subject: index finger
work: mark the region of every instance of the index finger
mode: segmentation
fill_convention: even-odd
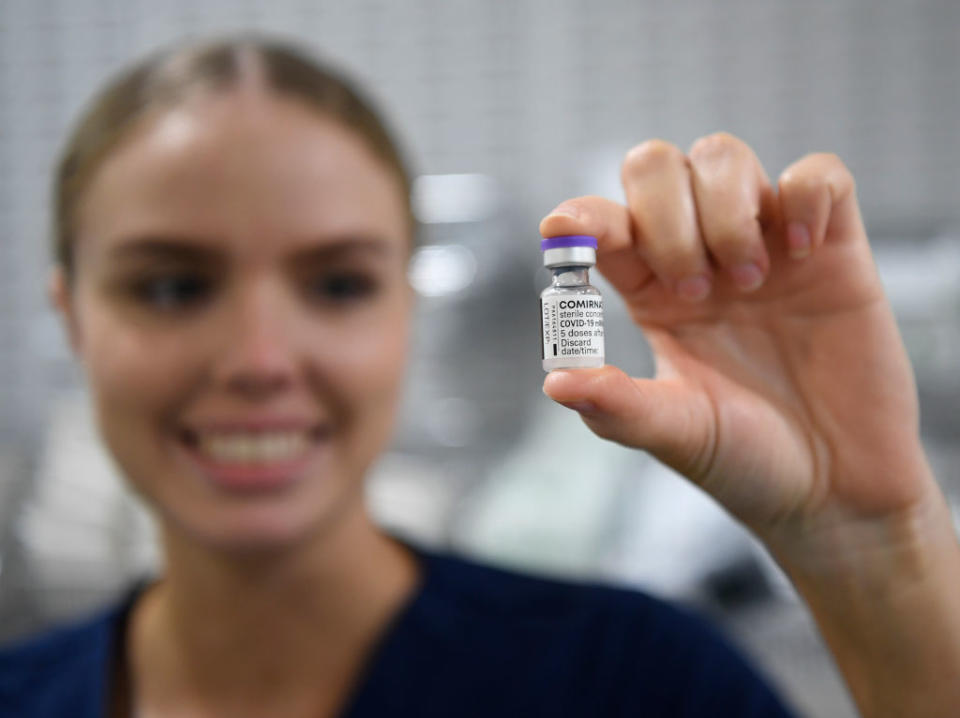
[[[546,238],[556,236],[582,234],[594,236],[598,239],[597,268],[629,302],[630,295],[641,290],[656,277],[638,252],[634,237],[631,217],[628,209],[619,203],[597,196],[583,196],[564,201],[548,214],[541,222],[539,228],[541,235]]]

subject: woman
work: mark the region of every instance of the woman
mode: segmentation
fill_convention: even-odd
[[[411,299],[405,271],[412,240],[408,179],[400,157],[376,116],[344,82],[283,47],[246,40],[178,49],[150,59],[112,83],[83,118],[65,153],[57,179],[57,258],[50,291],[88,376],[102,435],[121,469],[158,516],[166,561],[163,577],[101,616],[7,650],[0,659],[0,706],[6,715],[220,716],[515,715],[786,715],[786,710],[731,650],[696,619],[639,594],[515,576],[407,547],[374,528],[360,500],[363,474],[388,443],[403,370]],[[600,269],[622,295],[657,353],[656,379],[631,379],[614,367],[551,373],[543,389],[604,437],[651,452],[709,492],[763,540],[807,601],[864,715],[947,715],[959,693],[951,679],[960,667],[960,622],[951,589],[960,580],[960,556],[948,512],[922,452],[912,374],[871,259],[848,171],[831,155],[808,155],[786,170],[775,193],[750,148],[731,136],[714,135],[696,143],[687,156],[664,141],[645,142],[626,155],[622,175],[628,206],[588,196],[564,202],[542,221],[542,234],[596,234]]]

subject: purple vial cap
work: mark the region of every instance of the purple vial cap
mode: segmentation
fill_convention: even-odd
[[[596,237],[587,235],[568,235],[564,236],[559,236],[542,239],[541,244],[541,251],[560,248],[587,247],[597,249],[598,242]]]

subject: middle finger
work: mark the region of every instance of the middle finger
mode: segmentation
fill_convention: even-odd
[[[760,287],[769,271],[770,261],[764,242],[760,221],[765,211],[764,205],[769,204],[774,194],[769,181],[755,154],[746,143],[727,133],[718,133],[699,139],[692,147],[689,154],[690,158],[692,185],[704,241],[718,265],[722,267],[740,290],[750,292]]]
[[[711,290],[711,267],[699,230],[695,204],[691,189],[688,161],[681,151],[673,145],[662,140],[650,140],[630,150],[624,159],[621,177],[635,231],[637,250],[663,284],[687,300],[696,301],[704,299]]]

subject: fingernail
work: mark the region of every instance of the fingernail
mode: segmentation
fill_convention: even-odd
[[[763,273],[756,263],[747,262],[733,267],[729,270],[734,281],[739,288],[744,291],[751,291],[756,289],[763,283],[764,279]]]
[[[794,259],[802,259],[810,255],[811,251],[811,242],[810,233],[806,225],[800,222],[790,222],[787,227],[787,241],[789,256]]]
[[[562,215],[575,218],[579,218],[580,216],[579,208],[573,204],[562,203],[550,212],[548,216],[557,215]]]
[[[593,402],[582,400],[583,401],[563,402],[559,402],[564,406],[581,413],[589,413],[596,410],[596,406]]]
[[[703,300],[709,295],[711,288],[710,278],[705,275],[693,275],[682,279],[677,282],[675,288],[676,293],[682,298],[691,302],[697,302]]]

